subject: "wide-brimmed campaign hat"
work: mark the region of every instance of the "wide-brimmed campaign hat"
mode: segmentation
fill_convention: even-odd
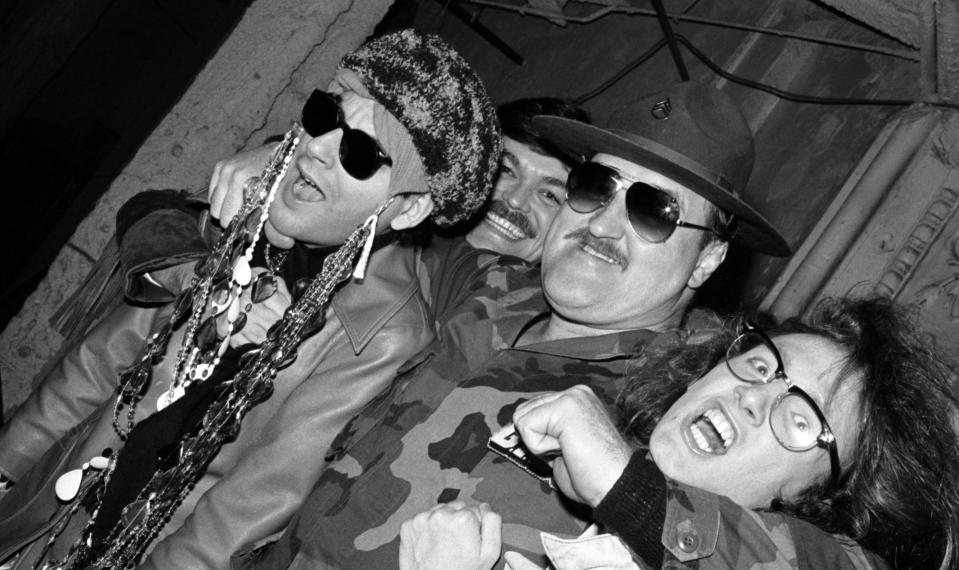
[[[731,241],[773,256],[788,256],[792,252],[785,240],[771,224],[741,197],[752,171],[754,156],[752,133],[738,106],[723,92],[695,81],[685,81],[627,107],[610,123],[616,128],[602,128],[563,118],[543,116],[534,118],[533,127],[541,137],[568,151],[588,158],[597,153],[610,154],[653,170],[671,178],[735,217]]]

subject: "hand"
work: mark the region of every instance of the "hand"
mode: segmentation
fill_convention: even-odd
[[[292,304],[292,298],[282,278],[276,277],[275,280],[277,287],[274,294],[260,303],[252,303],[251,297],[252,291],[252,286],[243,290],[240,297],[240,304],[241,308],[251,303],[251,307],[246,316],[246,322],[242,329],[233,333],[230,339],[230,346],[236,348],[250,343],[261,344],[266,338],[266,333],[275,322],[282,318],[286,310]],[[217,329],[221,337],[226,334],[227,328],[226,313],[224,312],[217,319]],[[253,268],[253,279],[267,270],[261,268]]]
[[[208,195],[211,216],[219,220],[221,227],[226,228],[239,210],[244,200],[244,189],[246,184],[251,178],[260,174],[267,165],[278,144],[271,144],[253,150],[244,152],[225,160],[219,162],[215,165],[209,186]]]
[[[437,505],[430,510],[420,514],[403,523],[400,530],[400,543],[399,564],[401,570],[445,570],[452,568],[467,570],[486,570],[492,568],[500,556],[502,519],[484,503],[476,507],[467,507],[463,502],[455,501],[448,504]]]
[[[632,454],[632,449],[620,434],[599,398],[588,387],[580,385],[561,392],[540,395],[518,406],[512,418],[520,437],[528,449],[536,455],[560,454],[551,461],[555,482],[562,492],[570,498],[594,507],[599,504],[622,474]]]

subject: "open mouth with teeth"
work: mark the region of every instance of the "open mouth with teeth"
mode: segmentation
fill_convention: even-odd
[[[292,192],[296,199],[307,202],[315,202],[325,199],[325,194],[321,188],[313,181],[302,173],[298,167],[293,173],[296,177],[291,186]]]
[[[711,408],[694,418],[689,427],[695,447],[701,452],[714,455],[720,455],[725,454],[733,442],[735,433],[732,425],[724,412],[717,408]]]
[[[529,237],[525,232],[505,218],[494,213],[490,212],[486,215],[486,220],[493,229],[497,231],[509,240],[516,241]]]

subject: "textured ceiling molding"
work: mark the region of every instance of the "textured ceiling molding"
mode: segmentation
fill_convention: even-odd
[[[529,5],[537,9],[543,10],[552,14],[548,19],[554,24],[565,27],[567,22],[563,13],[563,8],[566,3],[566,0],[528,0]]]
[[[936,32],[928,34],[934,39],[935,45],[930,47],[932,53],[923,55],[923,75],[935,72],[934,79],[928,78],[923,81],[924,92],[932,95],[931,99],[959,104],[959,0],[938,0],[927,13],[933,17],[927,16],[924,20],[929,29]],[[934,89],[930,94],[929,88]]]
[[[903,43],[918,49],[922,43],[923,34],[920,19],[920,12],[925,5],[930,3],[934,0],[872,0],[868,2],[861,0],[823,0],[824,3],[846,14],[851,17],[891,36]]]

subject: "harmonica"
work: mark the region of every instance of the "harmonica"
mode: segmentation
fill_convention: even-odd
[[[544,460],[530,452],[523,443],[511,422],[492,436],[488,441],[487,446],[489,450],[506,459],[530,475],[549,484],[551,488],[556,488],[553,479],[551,466]]]

